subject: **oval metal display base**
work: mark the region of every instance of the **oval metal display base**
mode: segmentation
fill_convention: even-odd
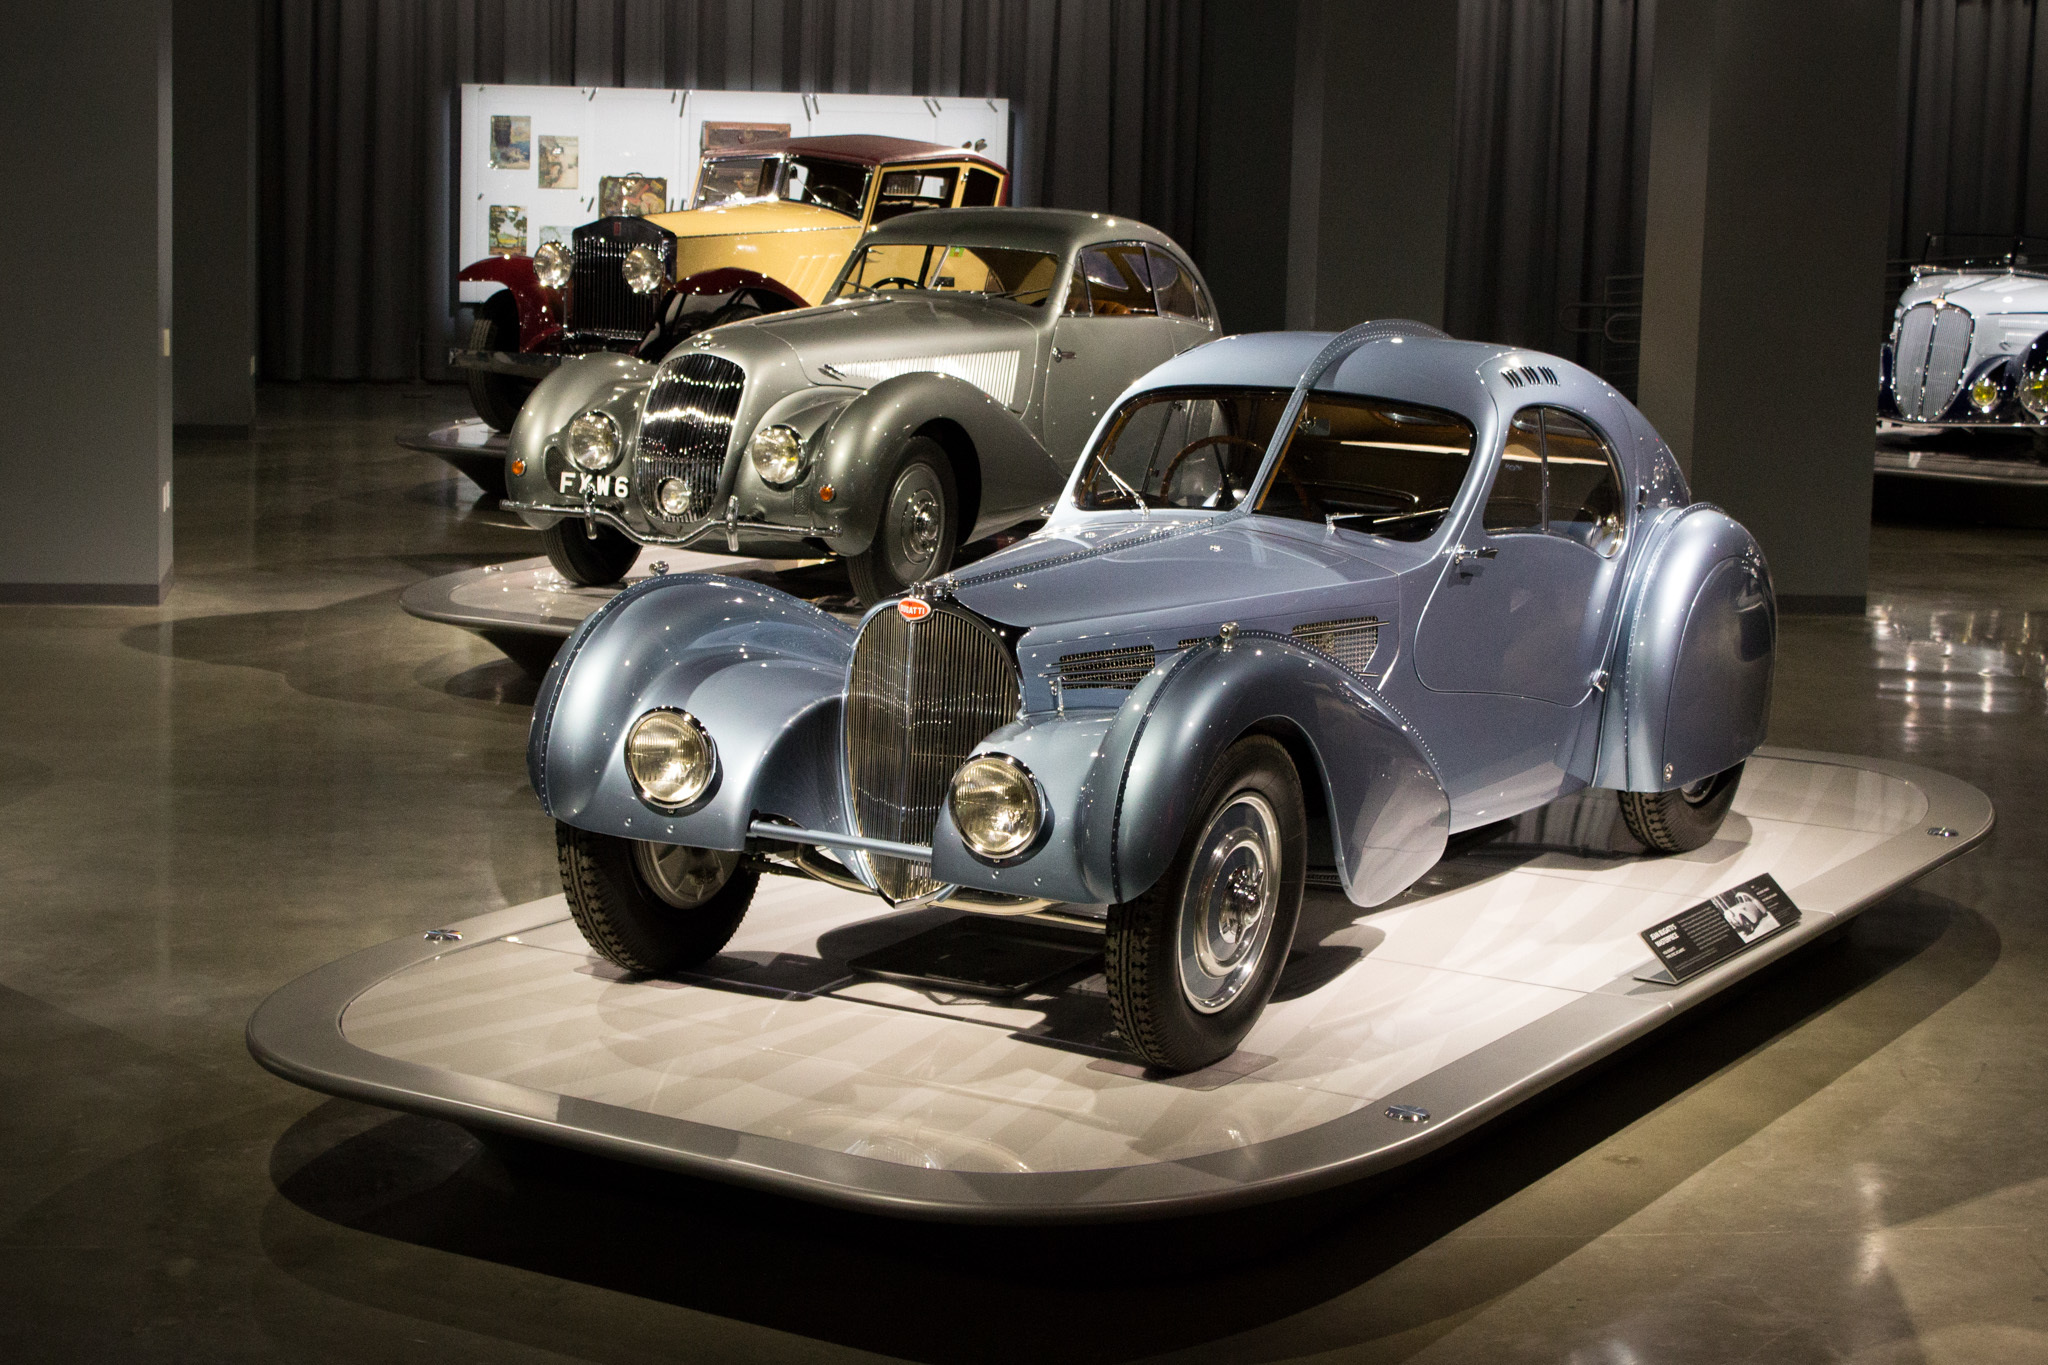
[[[494,431],[480,418],[469,418],[444,423],[433,428],[410,430],[399,434],[398,445],[436,455],[470,479],[484,492],[494,497],[503,498],[506,492],[504,465],[509,439],[507,434]]]
[[[700,971],[665,980],[628,976],[588,952],[557,896],[362,951],[289,984],[264,1003],[247,1027],[251,1053],[276,1074],[322,1091],[801,1197],[905,1216],[999,1222],[1156,1217],[1269,1200],[1385,1171],[1440,1146],[1809,942],[1984,837],[1994,813],[1980,791],[1936,772],[1878,760],[1769,749],[1754,757],[1720,838],[1690,855],[1651,858],[1623,832],[1612,793],[1586,792],[1532,813],[1443,863],[1395,903],[1363,914],[1330,891],[1310,891],[1294,956],[1272,1003],[1235,1057],[1194,1076],[1150,1076],[1118,1051],[1093,943],[1072,932],[931,910],[891,913],[878,901],[804,880],[767,876],[730,948]],[[1646,948],[1643,932],[1766,873],[1785,891],[1799,918],[1700,975],[1674,985]]]

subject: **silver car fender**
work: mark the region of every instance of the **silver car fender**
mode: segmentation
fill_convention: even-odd
[[[528,749],[529,778],[545,810],[559,820],[592,832],[726,850],[741,849],[754,811],[769,812],[813,829],[838,830],[844,824],[838,792],[816,778],[836,766],[819,758],[837,752],[842,690],[855,636],[853,629],[798,598],[748,581],[713,575],[675,575],[649,579],[624,591],[587,619],[562,647],[538,691]],[[715,775],[708,793],[686,812],[667,815],[640,800],[626,770],[623,745],[632,726],[648,710],[665,707],[686,710],[702,724],[715,747]]]
[[[567,361],[543,379],[521,407],[507,442],[506,482],[510,501],[524,503],[556,501],[557,496],[547,485],[544,456],[548,443],[577,415],[626,389],[631,401],[621,406],[621,467],[630,460],[635,441],[639,399],[656,371],[654,366],[630,356],[608,353],[594,353]],[[560,520],[560,516],[522,511],[520,515],[528,524],[542,529]]]
[[[1763,740],[1768,718],[1777,629],[1776,606],[1767,564],[1751,533],[1721,510],[1703,503],[1663,513],[1647,528],[1652,541],[1639,556],[1624,596],[1622,626],[1602,710],[1600,756],[1593,785],[1651,793],[1681,787],[1741,763]]]
[[[848,405],[831,421],[811,485],[832,484],[842,505],[843,531],[827,543],[843,556],[863,553],[872,542],[897,454],[912,437],[925,430],[949,451],[960,477],[963,521],[971,521],[959,538],[962,545],[1029,518],[1059,493],[1069,471],[1050,457],[1017,415],[967,380],[932,372],[915,372],[884,379]]]

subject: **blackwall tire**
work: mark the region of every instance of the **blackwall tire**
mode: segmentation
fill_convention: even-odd
[[[740,867],[740,854],[664,846],[583,831],[557,821],[558,863],[564,892],[576,924],[592,950],[628,971],[656,974],[695,967],[716,955],[728,942],[743,919],[758,883],[758,872]],[[661,871],[668,861],[677,864],[673,876]]]
[[[524,402],[536,386],[535,382],[517,376],[471,369],[466,372],[468,389],[475,411],[493,430],[503,433],[510,431]],[[516,351],[518,347],[516,328],[509,328],[501,318],[479,317],[472,327],[468,349],[478,351]]]
[[[1269,1001],[1290,952],[1303,893],[1306,859],[1306,819],[1298,772],[1280,743],[1256,735],[1231,746],[1210,775],[1171,867],[1147,892],[1108,911],[1105,972],[1114,1021],[1126,1045],[1151,1067],[1183,1073],[1212,1065],[1233,1053]]]
[[[1670,854],[1688,852],[1704,846],[1714,838],[1729,811],[1745,767],[1741,763],[1685,789],[1654,793],[1617,792],[1624,823],[1632,835],[1654,852]]]
[[[865,607],[901,594],[916,584],[945,572],[952,564],[960,536],[958,494],[951,466],[943,448],[927,437],[914,437],[906,443],[887,482],[874,539],[868,550],[846,561],[857,600]]]
[[[565,518],[542,530],[542,541],[551,564],[562,577],[583,586],[604,586],[618,582],[637,560],[641,548],[628,537],[610,526],[598,524],[594,538],[581,519]]]

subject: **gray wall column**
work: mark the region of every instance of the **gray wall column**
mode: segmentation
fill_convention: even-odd
[[[11,12],[0,52],[0,127],[7,128],[10,230],[21,243],[70,244],[71,250],[41,251],[26,266],[0,272],[0,373],[0,410],[10,417],[0,456],[0,600],[159,603],[171,573],[171,6],[168,0],[132,0],[109,6],[30,5]]]
[[[252,424],[255,316],[254,135],[256,13],[252,0],[175,0],[173,41],[175,80],[173,159],[179,201],[174,228],[174,420],[177,430],[193,434],[225,435],[246,433]]]
[[[1898,9],[1890,0],[1659,0],[1654,40],[1651,142],[1639,404],[1688,469],[1696,496],[1717,503],[1748,525],[1763,544],[1781,601],[1790,610],[1860,611],[1865,601],[1881,298],[1894,150]]]

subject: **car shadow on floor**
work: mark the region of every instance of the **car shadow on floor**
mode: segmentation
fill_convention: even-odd
[[[1118,1361],[1221,1341],[1347,1295],[1401,1267],[1403,1291],[1373,1297],[1372,1323],[1347,1327],[1381,1339],[1467,1312],[1529,1280],[1650,1204],[1920,1023],[1983,977],[2000,957],[1999,935],[1979,913],[1921,889],[1907,889],[1570,1082],[1415,1164],[1382,1178],[1240,1212],[1142,1224],[1019,1229],[930,1224],[850,1212],[513,1140],[481,1140],[452,1123],[329,1100],[281,1135],[270,1153],[276,1200],[265,1216],[264,1244],[275,1265],[321,1292],[380,1307],[398,1297],[416,1311],[512,1340],[556,1343],[575,1328],[554,1313],[562,1295],[485,1301],[451,1284],[430,1297],[393,1281],[407,1258],[335,1254],[308,1233],[301,1211],[334,1226],[833,1343],[923,1361]],[[1739,1063],[1754,1102],[1692,1129],[1652,1161],[1618,1154],[1571,1174],[1577,1215],[1567,1231],[1482,1247],[1448,1234],[1583,1157]],[[1779,1037],[1809,1027],[1826,1031],[1827,1048],[1768,1048]],[[593,1322],[577,1353],[609,1360],[606,1333]],[[1828,1015],[1853,1004],[1853,1021],[1830,1027]]]

